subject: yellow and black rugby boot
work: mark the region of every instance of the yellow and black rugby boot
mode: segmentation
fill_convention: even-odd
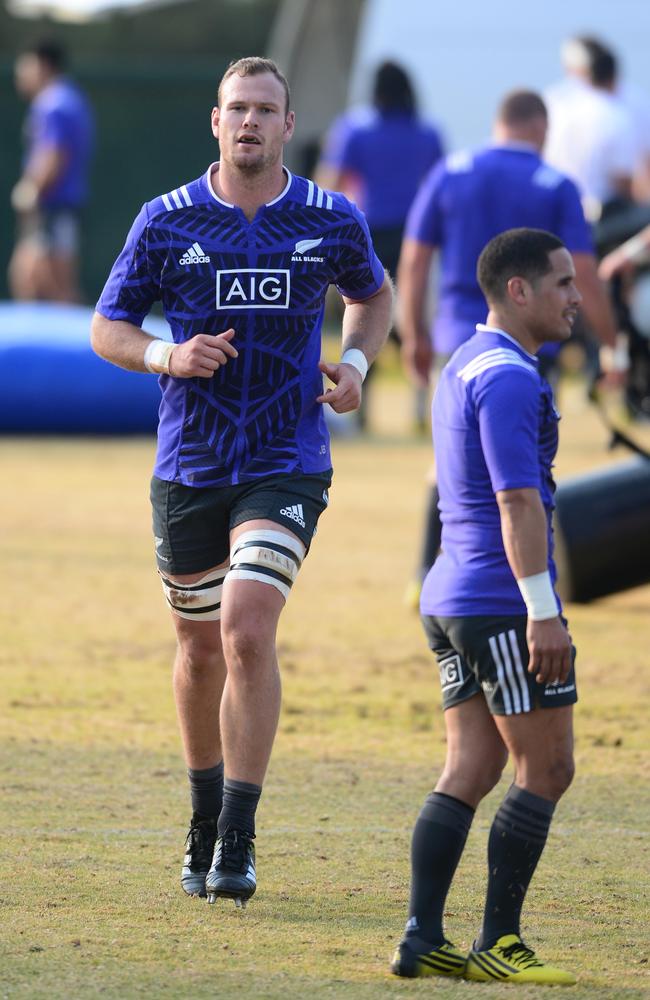
[[[498,981],[508,983],[532,983],[548,985],[575,985],[576,977],[570,972],[551,966],[536,956],[534,951],[523,943],[520,937],[514,934],[501,936],[492,948],[481,951],[471,950],[468,956],[464,975],[467,980],[478,981]]]
[[[405,978],[413,978],[437,976],[448,977],[461,977],[464,973],[466,962],[465,954],[448,941],[428,951],[429,945],[416,937],[407,937],[400,944],[396,950],[391,963],[391,970],[395,975]]]

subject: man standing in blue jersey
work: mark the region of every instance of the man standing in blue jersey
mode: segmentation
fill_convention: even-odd
[[[85,96],[65,74],[65,55],[58,43],[43,41],[22,53],[16,63],[16,85],[20,94],[32,100],[25,128],[26,148],[22,174],[12,191],[11,200],[18,222],[18,237],[9,267],[9,281],[11,293],[15,299],[74,302],[79,300],[78,263],[80,232],[80,212],[88,196],[88,174],[94,138],[94,125],[92,112]]]
[[[424,582],[421,605],[424,628],[439,665],[447,739],[446,766],[417,819],[412,841],[412,883],[406,934],[392,961],[397,976],[457,976],[484,981],[572,984],[574,975],[546,964],[520,938],[520,916],[525,896],[546,841],[555,805],[573,777],[572,706],[577,700],[571,639],[554,589],[555,573],[551,522],[554,486],[552,468],[558,441],[558,419],[550,386],[539,374],[536,356],[541,347],[568,339],[581,302],[570,252],[555,235],[536,229],[513,229],[491,239],[478,260],[478,280],[490,308],[485,324],[457,351],[442,372],[433,403],[433,434],[438,460],[443,550]],[[468,957],[444,937],[443,908],[478,803],[498,782],[509,754],[513,758],[515,778],[494,818],[488,841],[488,885],[482,929]]]
[[[592,237],[582,209],[579,194],[573,182],[540,159],[548,125],[544,102],[534,92],[514,91],[501,102],[494,128],[494,144],[479,151],[452,154],[430,173],[422,185],[409,214],[398,274],[403,359],[412,379],[427,385],[434,359],[440,368],[456,349],[473,334],[476,324],[485,320],[487,305],[476,279],[476,264],[481,250],[492,237],[510,228],[525,226],[542,228],[558,235],[573,255],[578,286],[583,298],[582,309],[588,325],[601,344],[613,347],[616,342],[616,325],[607,294],[598,277]],[[437,486],[431,487],[426,519],[426,533],[416,590],[436,557],[440,542]],[[441,258],[437,307],[430,331],[425,313],[431,260],[437,250]],[[545,373],[558,351],[557,344],[546,348],[540,359]]]
[[[191,788],[193,811],[181,881],[186,893],[244,903],[255,891],[255,814],[276,731],[281,695],[275,640],[278,619],[328,501],[332,462],[322,406],[344,413],[359,408],[365,372],[388,335],[392,298],[389,280],[375,254],[364,218],[343,196],[327,192],[283,167],[283,149],[295,130],[287,82],[273,62],[253,56],[232,64],[222,79],[211,125],[222,155],[201,177],[143,206],[98,303],[91,335],[98,354],[127,369],[159,373],[162,392],[157,456],[151,490],[157,563],[178,639],[173,683]],[[341,361],[335,364],[319,363],[324,299],[329,284],[335,284],[345,301]],[[153,340],[139,327],[155,300],[161,300],[174,342]],[[323,392],[322,372],[335,386]]]

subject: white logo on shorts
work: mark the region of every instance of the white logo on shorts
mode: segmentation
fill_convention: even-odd
[[[461,687],[465,679],[463,675],[462,663],[460,655],[456,654],[439,663],[440,679],[441,685],[443,692],[451,691]]]
[[[160,549],[164,542],[164,538],[158,536],[154,536],[155,545],[157,558],[162,561],[169,562],[169,558],[165,557],[160,553]]]
[[[305,528],[304,512],[302,504],[297,504],[280,509],[280,514],[291,519],[297,523],[302,527]]]

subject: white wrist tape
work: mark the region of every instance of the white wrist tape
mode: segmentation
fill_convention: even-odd
[[[517,583],[527,608],[528,618],[533,621],[547,620],[558,616],[558,607],[549,572],[544,572],[519,579]]]
[[[152,340],[145,350],[144,359],[144,363],[147,370],[153,373],[163,374],[169,374],[169,364],[171,355],[176,345],[173,343],[161,340]]]
[[[369,366],[365,354],[359,349],[352,348],[345,351],[341,358],[341,363],[347,364],[351,365],[357,369],[361,375],[362,381],[365,379]]]

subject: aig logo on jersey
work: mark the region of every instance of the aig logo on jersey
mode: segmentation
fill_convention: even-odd
[[[290,290],[290,271],[283,269],[241,268],[229,270],[217,270],[216,275],[216,309],[241,310],[262,308],[267,309],[285,309],[289,308]]]
[[[440,678],[441,686],[443,691],[450,691],[460,687],[464,681],[463,670],[460,656],[454,655],[439,663]]]

